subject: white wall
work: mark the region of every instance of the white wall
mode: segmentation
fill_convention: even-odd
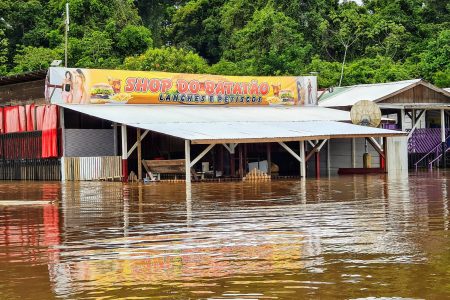
[[[331,139],[330,142],[330,170],[332,175],[337,173],[339,168],[353,168],[352,157],[352,139]],[[355,141],[355,163],[354,167],[359,168],[363,168],[363,155],[365,151],[364,142],[365,138],[356,138]],[[378,152],[377,153],[369,143],[368,145],[368,153],[370,153],[372,157],[371,166],[373,168],[380,168],[380,160]],[[379,139],[376,140],[380,143]]]
[[[388,173],[396,173],[399,171],[408,171],[408,156],[407,141],[407,137],[388,137],[387,140],[387,169]]]

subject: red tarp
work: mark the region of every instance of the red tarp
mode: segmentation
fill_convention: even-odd
[[[43,121],[44,121],[45,106],[37,106],[36,109],[36,130],[40,131],[41,130],[42,130]]]
[[[4,133],[3,122],[4,124],[3,119],[3,107],[0,107],[0,134],[3,134]]]
[[[27,126],[26,130],[29,131],[34,131],[35,129],[35,105],[33,104],[29,105],[26,105],[26,122]]]
[[[20,131],[19,120],[19,110],[18,106],[12,106],[10,107],[5,107],[4,110],[4,120],[5,118],[4,127],[4,132],[7,133],[18,132]]]
[[[58,120],[57,122],[58,114],[58,110],[56,105],[45,105],[45,111],[42,126],[42,158],[53,157],[58,157],[57,140],[57,130]]]
[[[19,132],[23,132],[27,130],[26,119],[26,110],[24,106],[18,106],[19,116]]]

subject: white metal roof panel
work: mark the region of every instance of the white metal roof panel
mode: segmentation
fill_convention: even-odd
[[[286,108],[270,107],[210,107],[143,105],[61,105],[64,107],[107,120],[157,132],[191,141],[195,143],[234,142],[239,141],[256,142],[260,140],[283,141],[352,136],[385,136],[401,134],[403,133],[394,131],[360,126],[339,122],[334,119],[348,120],[348,112],[317,107]]]
[[[335,137],[366,136],[381,136],[385,135],[402,134],[394,131],[368,127],[359,126],[347,123],[332,121],[312,121],[290,122],[216,122],[208,124],[202,123],[187,123],[151,124],[142,124],[138,127],[193,141],[195,143],[212,143],[215,141],[226,142],[230,142],[242,140],[248,140],[254,142],[261,140],[285,141],[315,139],[326,139]]]
[[[410,80],[386,83],[374,84],[365,84],[336,88],[334,92],[326,92],[321,98],[319,102],[319,106],[324,107],[344,107],[351,106],[361,100],[377,101],[379,99],[397,92],[407,87],[415,84],[421,81],[421,79],[413,79],[415,80]]]
[[[183,122],[205,122],[262,121],[314,121],[319,120],[350,121],[350,114],[346,111],[314,106],[306,107],[257,106],[250,107],[230,106],[173,105],[131,105],[127,104],[117,105],[103,104],[105,105],[95,104],[91,105],[61,104],[60,106],[101,118],[112,120],[119,123],[160,123]]]

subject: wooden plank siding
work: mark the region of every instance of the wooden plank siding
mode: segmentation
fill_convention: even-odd
[[[390,103],[394,104],[405,103],[412,103],[416,104],[421,103],[446,103],[446,104],[450,103],[450,96],[438,92],[424,85],[420,84],[419,85],[387,98],[376,103]]]
[[[27,82],[11,84],[0,86],[0,105],[9,105],[26,104],[35,103],[36,105],[45,103],[45,96],[44,92],[45,84],[45,79]]]

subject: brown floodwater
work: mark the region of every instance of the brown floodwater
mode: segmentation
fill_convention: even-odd
[[[434,172],[394,176],[345,176],[303,181],[289,180],[255,183],[246,182],[194,183],[187,192],[183,183],[162,183],[145,185],[97,182],[66,183],[48,182],[0,182],[0,299],[312,299],[355,299],[359,298],[432,299],[450,299],[450,202],[447,195],[450,191],[449,173]]]

